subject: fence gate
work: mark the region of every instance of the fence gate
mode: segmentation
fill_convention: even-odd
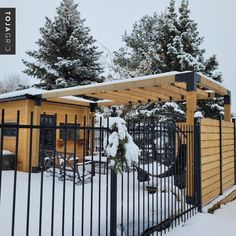
[[[149,235],[154,232],[158,235],[163,233],[189,218],[196,212],[195,169],[193,163],[194,132],[192,126],[170,122],[158,122],[154,120],[139,120],[139,122],[127,124],[128,130],[141,151],[139,162],[129,168],[123,166],[122,173],[116,173],[112,168],[104,150],[104,144],[107,144],[110,131],[108,127],[109,121],[96,121],[93,117],[90,123],[86,117],[81,118],[75,117],[72,123],[66,115],[63,122],[47,122],[47,116],[42,116],[40,125],[33,124],[35,114],[31,113],[31,122],[27,124],[20,124],[20,112],[17,113],[16,122],[8,123],[4,122],[4,111],[1,118],[0,178],[0,229],[1,235],[31,235],[69,235],[99,235],[103,236],[128,235]],[[47,148],[48,132],[54,144]]]
[[[186,220],[196,213],[196,207],[198,203],[196,187],[197,183],[195,183],[197,172],[194,167],[194,131],[193,126],[182,124],[176,124],[173,120],[159,121],[152,119],[140,120],[135,123],[131,121],[128,125],[130,134],[132,135],[135,142],[141,149],[141,156],[138,165],[134,169],[136,170],[121,176],[120,185],[123,190],[119,191],[121,200],[121,213],[122,207],[126,209],[124,214],[119,216],[120,221],[123,228],[129,235],[150,235],[154,232],[158,235],[168,231],[175,226]],[[130,200],[133,198],[132,205]],[[124,201],[125,197],[128,200]]]

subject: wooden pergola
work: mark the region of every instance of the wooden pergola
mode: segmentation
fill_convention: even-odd
[[[172,72],[160,74],[115,81],[79,86],[63,89],[51,90],[41,95],[43,100],[44,99],[51,101],[56,101],[62,97],[66,99],[67,96],[83,96],[95,98],[95,102],[98,106],[109,105],[129,105],[127,104],[133,105],[139,103],[157,102],[178,101],[186,101],[187,111],[186,118],[188,124],[193,124],[194,120],[194,114],[196,110],[197,100],[202,100],[217,97],[224,97],[224,103],[225,121],[231,121],[231,92],[221,84],[202,74],[197,72],[188,72]]]

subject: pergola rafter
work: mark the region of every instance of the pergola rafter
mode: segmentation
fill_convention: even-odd
[[[98,106],[107,105],[133,104],[142,103],[166,101],[187,101],[187,123],[192,124],[194,113],[196,109],[197,100],[207,99],[220,96],[224,97],[225,105],[225,120],[231,120],[231,110],[230,105],[231,101],[230,97],[231,97],[230,91],[226,89],[223,85],[215,81],[200,73],[194,72],[169,72],[171,73],[166,73],[122,80],[74,87],[49,91],[41,95],[43,99],[53,100],[59,97],[74,96],[82,96],[91,97],[95,99]]]

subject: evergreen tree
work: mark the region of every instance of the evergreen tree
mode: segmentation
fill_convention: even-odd
[[[180,59],[181,65],[181,70],[186,70],[199,71],[219,82],[222,82],[222,77],[221,73],[217,72],[219,64],[217,60],[215,54],[209,58],[205,60],[204,57],[205,50],[200,48],[203,41],[203,37],[200,37],[197,29],[197,25],[190,17],[189,3],[188,0],[182,0],[181,5],[179,9],[179,25],[181,48],[182,50],[177,53]],[[204,116],[214,118],[218,118],[223,109],[223,98],[215,98],[213,99],[203,100],[199,100],[198,103],[199,109],[203,112]]]
[[[204,71],[204,58],[203,56],[205,52],[205,49],[201,49],[201,45],[203,41],[203,38],[199,36],[199,33],[197,29],[197,25],[190,17],[190,13],[188,1],[184,0],[182,0],[181,5],[179,9],[179,18],[177,28],[178,26],[179,33],[174,39],[174,45],[175,45],[177,49],[175,53],[176,55],[176,60],[179,62],[180,66],[180,70]]]
[[[155,12],[153,16],[144,16],[140,21],[135,23],[132,31],[131,35],[124,34],[123,39],[125,46],[120,49],[116,52],[114,52],[114,63],[118,66],[124,69],[134,76],[161,73],[173,70],[175,68],[172,56],[169,51],[173,46],[173,38],[178,34],[177,23],[177,15],[175,11],[175,1],[171,0],[169,6],[164,13],[158,16]]]
[[[140,74],[138,70],[141,66],[141,63],[146,61],[147,62],[149,54],[152,59],[152,52],[156,51],[158,47],[155,31],[156,31],[156,24],[158,21],[158,17],[156,13],[152,16],[144,16],[140,21],[135,23],[131,35],[129,35],[125,32],[123,36],[123,40],[125,43],[125,47],[120,48],[117,52],[114,52],[114,62],[117,66],[121,73],[121,77],[133,76],[137,76]],[[148,75],[149,71],[147,68],[144,73]],[[153,54],[153,60],[155,60],[155,56]],[[149,63],[151,64],[151,58]],[[147,66],[146,62],[145,66]],[[143,65],[144,66],[144,62]]]
[[[90,29],[83,24],[85,20],[81,18],[80,14],[77,9],[78,4],[75,4],[73,0],[63,0],[56,11],[57,13],[53,21],[47,18],[44,27],[40,28],[40,32],[43,37],[36,42],[39,48],[37,51],[29,51],[25,52],[31,57],[34,58],[34,62],[23,61],[26,67],[24,71],[27,75],[40,79],[40,83],[35,86],[50,90],[50,89],[67,87],[79,85],[89,84],[93,82],[103,82],[99,74],[103,71],[98,61],[101,53],[97,51],[97,47],[93,44],[96,42],[90,34]]]
[[[177,15],[175,8],[175,0],[170,0],[170,4],[164,13],[159,16],[156,13],[152,16],[146,16],[134,25],[131,35],[124,34],[123,39],[125,46],[115,53],[114,63],[123,69],[122,74],[130,74],[134,76],[138,76],[162,73],[170,71],[184,71],[188,70],[201,72],[220,82],[222,81],[221,74],[217,72],[218,67],[218,63],[215,55],[205,60],[205,50],[201,46],[204,38],[199,36],[199,32],[196,23],[191,19],[188,0],[182,0]],[[206,116],[214,117],[218,115],[220,111],[220,107],[215,105],[215,104],[222,105],[222,100],[218,99],[211,99],[206,101],[200,101],[199,106]],[[217,113],[215,111],[217,107],[219,108]],[[180,106],[184,109],[183,105]]]

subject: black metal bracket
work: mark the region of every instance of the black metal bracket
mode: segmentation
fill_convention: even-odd
[[[187,72],[185,73],[176,74],[175,77],[175,81],[178,82],[185,82],[187,85],[187,91],[196,91],[197,89],[197,84],[201,82],[201,78],[199,74],[195,72]]]
[[[36,95],[34,99],[34,102],[35,106],[41,106],[42,102],[42,95]]]
[[[231,104],[231,94],[229,95],[225,95],[224,98],[224,104]]]
[[[95,112],[97,105],[97,103],[90,103],[90,112]]]

